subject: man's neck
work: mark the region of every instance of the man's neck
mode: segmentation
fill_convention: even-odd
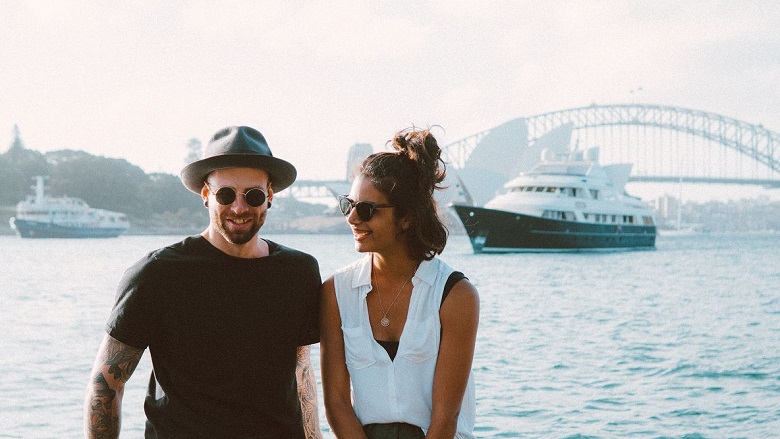
[[[210,244],[229,256],[241,258],[259,258],[269,255],[269,247],[266,241],[260,238],[259,235],[255,235],[251,240],[243,244],[237,244],[227,241],[220,233],[209,228],[200,233]]]

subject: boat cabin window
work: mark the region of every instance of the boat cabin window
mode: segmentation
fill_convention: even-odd
[[[570,187],[565,187],[567,188],[562,188],[562,190],[567,196],[572,197],[586,198],[586,193],[584,189],[580,188]]]
[[[546,192],[551,193],[553,193],[557,191],[557,188],[553,187],[547,187],[546,190]]]
[[[600,223],[616,223],[618,219],[618,215],[598,214],[593,214],[594,219],[593,222]],[[586,215],[586,219],[588,217],[587,213]]]
[[[653,225],[653,221],[652,217],[647,216],[643,216],[642,219],[643,221],[643,225]]]
[[[598,197],[599,191],[596,189],[590,189],[590,192],[593,199],[598,199]]]
[[[560,220],[575,221],[576,219],[575,213],[571,211],[563,211],[545,210],[542,214],[543,219],[544,218],[556,219]]]

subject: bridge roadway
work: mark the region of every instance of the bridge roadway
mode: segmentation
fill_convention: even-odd
[[[339,195],[348,194],[351,184],[346,180],[297,180],[291,187],[277,195],[282,197],[289,196],[296,198],[334,198]]]
[[[780,188],[780,180],[770,179],[748,179],[726,178],[697,177],[695,176],[687,177],[681,176],[633,176],[629,178],[629,182],[673,183],[699,183],[718,184],[741,185],[753,185],[762,186],[766,188]]]

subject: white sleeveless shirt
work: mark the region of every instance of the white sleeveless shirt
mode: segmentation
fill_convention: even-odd
[[[404,422],[419,426],[427,433],[431,418],[433,381],[440,341],[441,326],[439,312],[444,286],[453,269],[437,258],[421,263],[412,279],[413,288],[406,323],[401,336],[395,361],[391,360],[386,350],[375,341],[369,321],[366,298],[371,289],[371,253],[334,273],[334,284],[342,324],[346,361],[352,384],[353,407],[360,424]],[[475,420],[475,392],[473,372],[470,372],[467,386],[458,418],[456,439],[472,439]]]

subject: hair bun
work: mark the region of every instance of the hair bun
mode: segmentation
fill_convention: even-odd
[[[421,190],[429,194],[433,193],[434,189],[443,189],[439,184],[444,180],[446,172],[444,163],[441,159],[441,150],[435,138],[429,129],[419,129],[412,127],[397,132],[392,142],[392,146],[399,154],[412,162],[416,171],[417,180]]]

